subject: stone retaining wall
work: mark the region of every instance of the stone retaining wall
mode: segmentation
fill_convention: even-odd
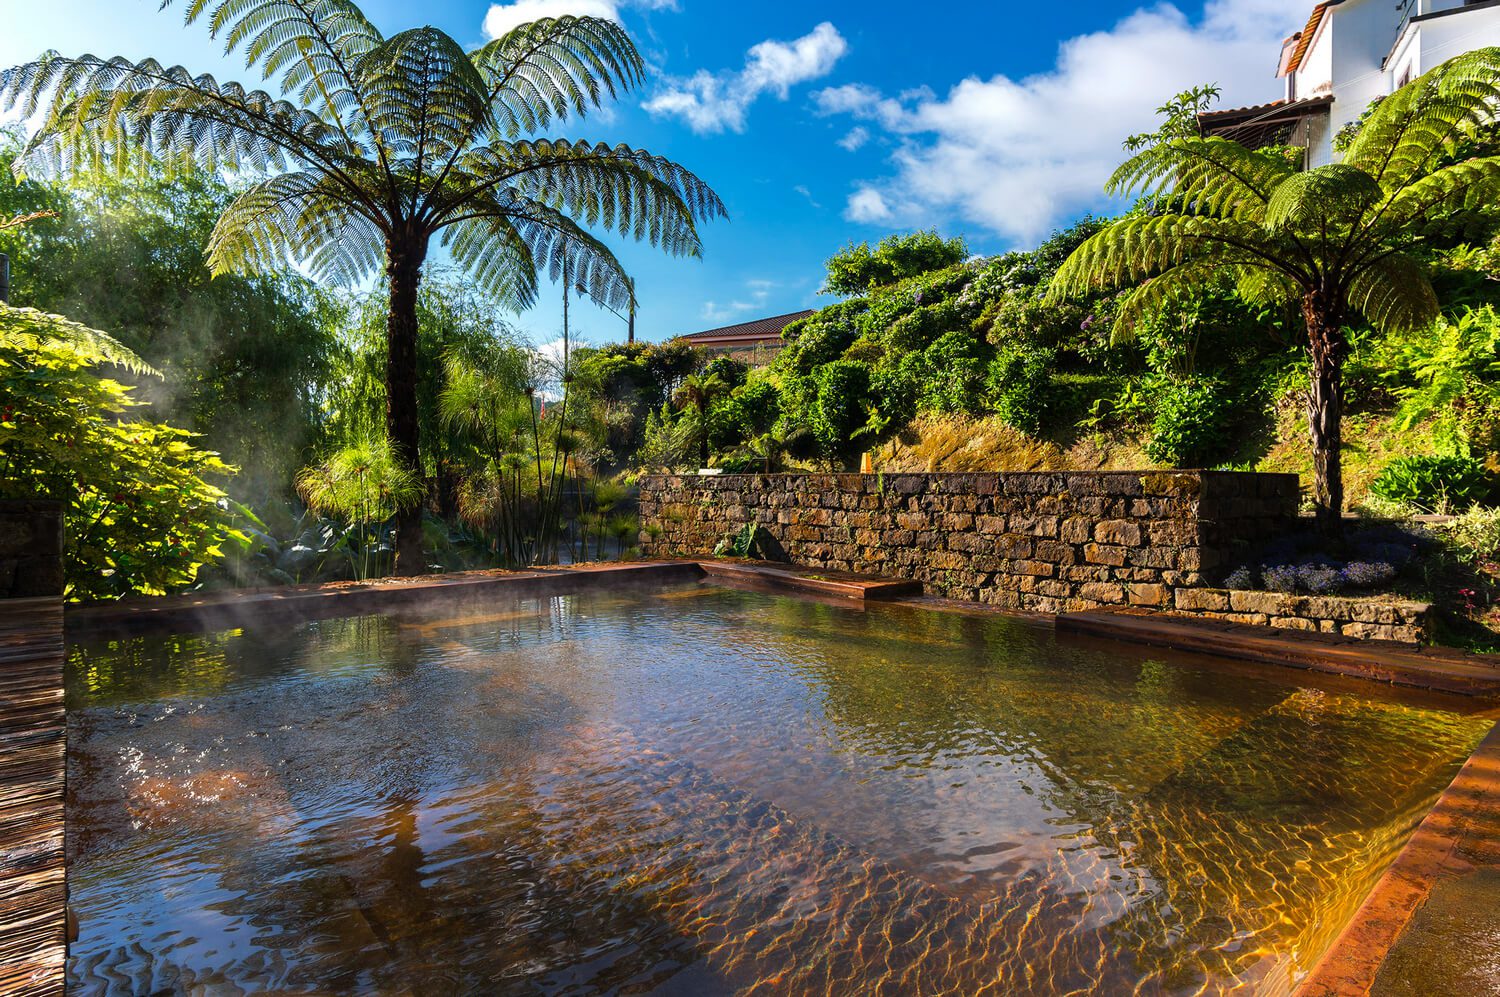
[[[1166,472],[1048,472],[976,474],[650,476],[640,483],[641,549],[648,556],[710,556],[723,537],[752,523],[765,528],[796,565],[918,579],[931,594],[988,603],[1009,609],[1049,613],[1129,606],[1292,628],[1407,641],[1421,638],[1428,607],[1363,599],[1308,598],[1210,588],[1252,547],[1294,523],[1298,498],[1297,476],[1195,471]]]
[[[62,505],[52,501],[9,501],[0,501],[0,599],[61,595],[64,587],[62,560],[63,542]]]
[[[794,564],[919,579],[934,594],[1038,612],[1059,612],[1126,604],[1171,608],[1174,589],[1203,587],[1249,543],[1288,526],[1296,514],[1298,484],[1296,476],[1189,471],[1166,472],[1052,472],[976,474],[650,476],[641,483],[642,551],[648,555],[710,555],[723,536],[750,523],[766,527]]]
[[[1309,596],[1255,591],[1236,591],[1210,588],[1184,589],[1174,591],[1173,611],[1178,614],[1224,619],[1233,622],[1289,629],[1340,634],[1353,637],[1419,643],[1430,635],[1433,608],[1430,604],[1376,597]]]

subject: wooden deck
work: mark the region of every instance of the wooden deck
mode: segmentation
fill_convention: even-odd
[[[63,695],[63,616],[60,598],[0,600],[0,995],[50,995],[63,993],[65,961],[64,784],[65,717]]]

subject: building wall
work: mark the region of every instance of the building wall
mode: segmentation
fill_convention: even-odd
[[[1413,78],[1464,52],[1484,47],[1500,45],[1500,7],[1476,9],[1414,23],[1409,30],[1413,35],[1410,60],[1413,70]],[[1393,75],[1392,81],[1400,77]]]
[[[1463,0],[1409,0],[1404,4],[1381,0],[1348,0],[1327,10],[1316,37],[1294,77],[1291,89],[1299,100],[1331,90],[1334,97],[1324,134],[1312,138],[1309,144],[1309,165],[1316,167],[1335,161],[1332,142],[1341,129],[1359,118],[1374,99],[1391,94],[1405,77],[1413,78],[1468,50],[1500,44],[1500,7],[1478,8],[1408,24],[1408,17],[1464,8]]]
[[[1330,140],[1347,124],[1356,121],[1373,99],[1391,93],[1390,76],[1382,63],[1395,42],[1404,17],[1403,12],[1393,0],[1348,0],[1329,11],[1334,23],[1334,43],[1332,47],[1332,71],[1334,102],[1330,109]]]

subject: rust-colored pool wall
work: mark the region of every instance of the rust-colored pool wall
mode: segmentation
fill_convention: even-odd
[[[64,791],[65,719],[63,697],[63,641],[61,505],[49,502],[0,502],[0,994],[47,995],[63,993],[65,946]]]
[[[1494,991],[1474,988],[1476,969],[1485,986],[1495,983],[1490,974],[1500,963],[1500,936],[1493,930],[1500,899],[1493,891],[1494,876],[1500,873],[1500,726],[1496,727],[1470,758],[1328,952],[1297,992],[1298,997],[1355,997],[1372,994],[1467,994]],[[1426,905],[1445,884],[1455,884],[1486,877],[1478,893],[1494,897],[1471,915],[1489,923],[1468,925],[1475,930],[1464,952],[1419,952],[1433,947],[1432,939],[1412,930]]]

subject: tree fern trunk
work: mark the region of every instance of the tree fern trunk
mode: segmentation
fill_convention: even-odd
[[[1308,331],[1311,368],[1307,407],[1314,466],[1314,495],[1318,528],[1326,534],[1340,531],[1343,509],[1343,489],[1341,467],[1341,424],[1344,401],[1342,366],[1347,350],[1340,311],[1323,293],[1313,292],[1303,299],[1303,315]]]
[[[420,479],[422,478],[419,447],[417,344],[418,338],[417,296],[426,249],[425,240],[414,238],[403,241],[392,240],[387,242],[387,275],[389,283],[389,306],[387,322],[386,405],[386,433],[399,460]],[[425,572],[422,529],[422,505],[421,501],[398,510],[396,517],[396,575],[415,575]]]

